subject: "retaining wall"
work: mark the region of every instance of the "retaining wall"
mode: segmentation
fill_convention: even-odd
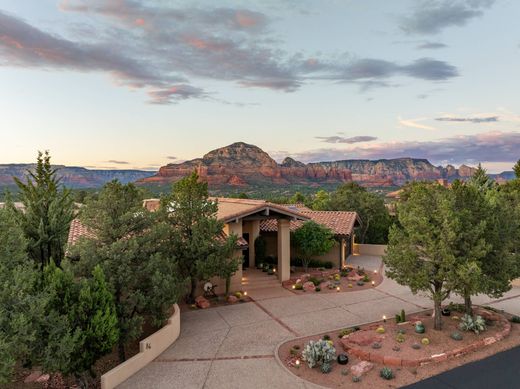
[[[143,368],[156,358],[172,344],[176,341],[180,333],[180,310],[177,304],[174,304],[174,314],[168,320],[166,325],[153,334],[143,340],[139,343],[140,349],[139,353],[106,373],[101,378],[101,389],[112,389],[123,382]]]
[[[354,254],[363,255],[381,256],[385,255],[387,247],[387,245],[362,244],[359,244],[355,243],[353,247],[353,250]]]

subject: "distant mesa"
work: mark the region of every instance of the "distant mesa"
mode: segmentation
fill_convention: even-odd
[[[242,142],[237,142],[225,147],[219,148],[211,151],[202,157],[181,163],[171,163],[160,168],[156,175],[138,180],[141,184],[168,184],[179,180],[195,170],[203,180],[207,181],[210,187],[233,186],[254,186],[278,184],[282,185],[299,184],[315,186],[321,184],[338,184],[353,181],[368,187],[378,187],[402,185],[408,181],[445,179],[449,181],[456,179],[466,179],[472,176],[475,169],[464,165],[459,168],[449,165],[447,167],[435,166],[425,159],[404,158],[375,160],[344,160],[327,162],[303,163],[290,157],[285,158],[281,164],[278,163],[259,147]]]

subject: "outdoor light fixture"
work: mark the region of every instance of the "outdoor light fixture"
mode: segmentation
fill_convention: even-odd
[[[340,286],[337,286],[336,290],[339,292],[340,290]]]
[[[300,366],[300,361],[298,358],[295,362],[296,369],[297,368],[301,367]]]
[[[384,316],[383,314],[383,319],[384,323],[386,323],[386,319],[387,319],[385,314]]]
[[[246,296],[247,296],[247,291],[244,291],[243,295]]]
[[[375,281],[373,281],[371,283],[373,287],[375,285]]]
[[[293,289],[297,288],[296,287],[293,283],[292,288]]]
[[[377,274],[379,272],[376,270],[374,270],[374,274]]]
[[[275,268],[273,268],[273,272],[276,273],[277,269]]]

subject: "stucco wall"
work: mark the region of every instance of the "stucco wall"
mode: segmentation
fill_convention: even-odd
[[[355,242],[354,247],[354,251],[353,249],[354,254],[365,255],[382,256],[386,254],[387,245],[383,245],[361,244],[356,244]]]
[[[174,304],[174,314],[168,320],[165,326],[139,343],[140,349],[139,353],[106,373],[101,378],[101,389],[112,389],[123,382],[143,368],[156,358],[174,342],[176,341],[180,333],[180,310],[177,304]]]

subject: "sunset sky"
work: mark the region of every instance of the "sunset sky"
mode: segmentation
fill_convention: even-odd
[[[34,162],[37,150],[49,149],[55,163],[88,167],[155,169],[162,165],[198,157],[212,149],[238,141],[255,144],[279,160],[289,155],[301,161],[411,157],[426,158],[436,164],[483,164],[492,172],[508,170],[520,156],[520,2],[512,0],[421,1],[417,0],[292,0],[244,1],[0,0],[0,163]]]

